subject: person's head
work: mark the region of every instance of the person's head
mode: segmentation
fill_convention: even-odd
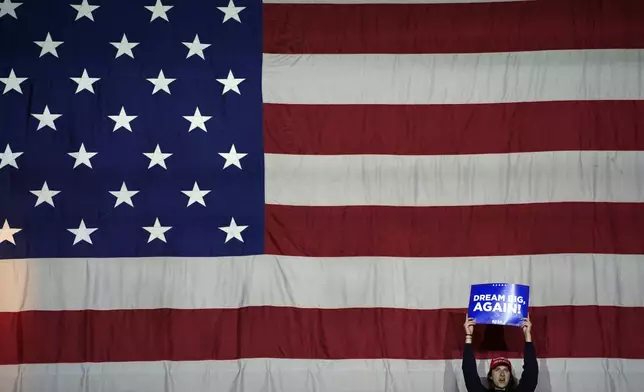
[[[511,363],[508,359],[501,357],[492,359],[490,366],[490,369],[487,376],[491,391],[492,390],[498,389],[505,390],[513,390],[518,383],[512,373],[512,367]]]

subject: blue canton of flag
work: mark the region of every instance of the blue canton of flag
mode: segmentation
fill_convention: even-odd
[[[262,42],[261,3],[241,0],[217,0],[181,2],[174,0],[83,0],[59,1],[25,0],[21,2],[0,1],[0,258],[191,256],[210,256],[255,254],[263,252],[264,210],[264,180],[261,81]]]

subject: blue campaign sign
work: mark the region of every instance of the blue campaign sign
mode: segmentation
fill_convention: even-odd
[[[470,298],[468,310],[468,316],[474,319],[477,324],[492,324],[518,326],[521,324],[521,318],[526,318],[528,314],[529,294],[530,286],[524,285],[501,283],[490,283],[486,284],[479,284],[471,286]]]

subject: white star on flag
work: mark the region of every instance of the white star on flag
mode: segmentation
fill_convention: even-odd
[[[231,69],[229,72],[226,79],[216,79],[219,83],[223,84],[224,88],[223,87],[222,95],[229,91],[233,91],[240,95],[241,95],[238,85],[246,79],[244,78],[235,78]]]
[[[39,120],[39,125],[38,123],[37,131],[45,127],[49,127],[56,131],[56,127],[54,121],[63,115],[61,114],[52,114],[49,109],[47,104],[44,109],[43,113],[39,114],[35,113],[32,113],[32,116]]]
[[[166,243],[165,233],[173,227],[171,226],[161,226],[161,225],[157,216],[153,227],[142,227],[150,233],[149,237],[147,242],[150,243],[153,239],[158,239]]]
[[[5,87],[3,93],[3,95],[12,90],[14,90],[21,94],[22,92],[20,84],[29,78],[16,77],[14,70],[15,69],[11,69],[8,78],[0,78],[0,82],[4,83]]]
[[[30,190],[31,193],[37,196],[37,200],[35,206],[42,204],[44,202],[54,207],[55,207],[54,203],[53,198],[60,193],[60,191],[50,190],[46,181],[45,181],[41,189],[42,190]]]
[[[137,42],[129,42],[125,34],[124,33],[120,42],[110,42],[110,44],[117,48],[117,52],[115,58],[118,58],[123,55],[126,55],[134,59],[134,55],[132,49],[140,44]]]
[[[15,240],[13,236],[17,233],[21,231],[23,229],[17,228],[11,228],[8,223],[8,219],[5,219],[4,223],[2,228],[0,228],[0,243],[6,241],[15,245]]]
[[[224,166],[222,170],[232,165],[242,169],[241,165],[240,160],[248,154],[246,153],[237,153],[236,149],[234,143],[228,153],[217,153],[221,156],[226,160]]]
[[[70,79],[77,83],[78,85],[76,90],[76,94],[84,90],[86,90],[94,94],[93,84],[101,78],[93,78],[89,77],[86,69],[84,69],[81,77],[71,77]]]
[[[161,90],[165,91],[169,94],[171,94],[169,87],[170,84],[176,80],[176,78],[166,78],[162,70],[161,69],[157,78],[147,78],[148,81],[154,84],[154,89],[152,94],[154,94]]]
[[[187,206],[189,206],[196,202],[204,206],[206,206],[204,199],[204,196],[211,192],[210,190],[201,190],[196,182],[195,182],[192,190],[186,191],[182,191],[185,195],[189,197]]]
[[[204,55],[203,50],[211,46],[211,44],[205,44],[201,43],[198,34],[197,34],[192,42],[182,42],[189,50],[186,59],[196,54],[203,59],[205,59]]]
[[[15,9],[22,5],[22,3],[12,3],[11,0],[4,0],[0,5],[0,18],[1,18],[6,15],[9,15],[16,19],[18,19]]]
[[[229,242],[230,240],[234,238],[240,241],[240,242],[244,242],[243,238],[241,234],[248,226],[244,225],[245,226],[238,226],[236,223],[234,218],[231,218],[230,226],[223,226],[218,228],[226,233],[225,243]]]
[[[153,153],[143,153],[146,157],[150,159],[150,162],[148,168],[149,169],[156,165],[160,166],[167,170],[166,164],[164,160],[173,155],[172,153],[162,153],[162,152],[158,143]]]
[[[197,128],[199,128],[206,132],[207,132],[206,124],[205,123],[213,117],[211,116],[202,116],[198,107],[197,107],[193,116],[183,116],[186,120],[190,121],[190,125],[189,132]]]
[[[139,191],[134,191],[130,190],[129,191],[124,181],[119,191],[110,191],[111,194],[117,198],[115,202],[114,209],[118,206],[123,203],[130,205],[132,207],[134,207],[132,200],[132,197],[139,193]]]
[[[91,234],[94,233],[98,228],[87,228],[83,220],[81,219],[79,227],[76,229],[71,228],[66,230],[75,235],[73,245],[76,245],[79,241],[84,241],[92,245]]]
[[[4,167],[9,165],[17,169],[18,167],[16,160],[19,157],[24,153],[22,152],[12,152],[9,144],[7,144],[4,152],[0,154],[0,169],[4,168]]]
[[[137,118],[137,115],[127,115],[125,111],[124,107],[122,107],[118,115],[109,115],[108,117],[114,121],[115,123],[114,127],[113,132],[121,128],[124,128],[131,132],[132,130],[130,122]]]
[[[145,8],[151,12],[152,12],[152,14],[150,22],[151,22],[158,18],[161,18],[167,21],[169,21],[167,14],[167,10],[168,11],[174,7],[175,6],[164,6],[161,2],[160,0],[157,0],[155,5],[153,6],[145,6]]]
[[[101,6],[90,5],[87,0],[82,0],[82,4],[78,5],[70,4],[70,6],[74,8],[77,12],[77,15],[75,19],[76,21],[83,17],[86,17],[91,20],[94,21],[93,14],[91,13],[100,7]]]
[[[236,7],[233,1],[234,0],[230,0],[227,7],[217,7],[218,9],[224,13],[223,23],[231,19],[233,19],[241,23],[241,20],[239,16],[239,13],[245,9],[247,7]]]
[[[41,47],[41,51],[39,57],[43,57],[45,54],[49,53],[58,58],[57,47],[64,43],[63,41],[53,41],[49,32],[44,41],[34,41],[37,45]]]
[[[72,152],[67,154],[75,159],[75,162],[73,168],[76,169],[79,165],[83,164],[92,169],[91,161],[89,160],[98,154],[95,152],[87,152],[83,143],[82,143],[78,152]]]

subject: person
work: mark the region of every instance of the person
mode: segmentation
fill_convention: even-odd
[[[465,334],[465,343],[464,347],[462,367],[466,388],[468,392],[504,391],[511,392],[534,392],[538,383],[538,365],[536,357],[536,351],[532,341],[531,330],[532,325],[528,317],[522,319],[521,327],[525,338],[524,349],[524,360],[523,371],[520,381],[514,376],[511,362],[507,358],[499,357],[492,359],[489,370],[487,374],[488,388],[483,385],[478,373],[472,342],[473,329],[476,323],[473,319],[466,316],[466,320],[464,324]]]

